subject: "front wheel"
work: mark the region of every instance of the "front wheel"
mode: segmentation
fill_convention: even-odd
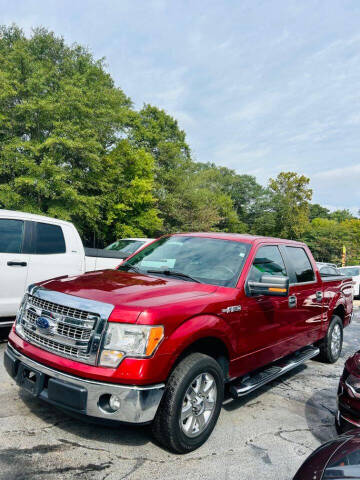
[[[153,424],[153,433],[158,442],[164,446],[178,453],[185,453],[194,450],[202,445],[210,435],[216,424],[222,406],[224,387],[224,379],[222,369],[214,359],[204,354],[196,353],[190,355],[180,362],[170,376],[164,395]]]
[[[334,314],[328,328],[327,333],[324,339],[320,342],[319,346],[320,350],[319,359],[327,363],[335,363],[340,356],[342,350],[343,338],[343,326],[341,318]]]

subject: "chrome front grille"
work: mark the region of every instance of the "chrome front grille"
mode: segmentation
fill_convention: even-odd
[[[28,342],[50,352],[88,364],[96,364],[97,356],[101,341],[101,337],[108,317],[114,306],[94,301],[82,299],[68,295],[49,291],[36,286],[34,293],[27,295],[20,310],[16,323],[16,332]],[[89,308],[88,312],[84,307]]]
[[[89,312],[61,305],[56,304],[52,302],[44,300],[40,298],[32,296],[28,296],[28,300],[34,307],[38,307],[64,316],[68,316],[76,319],[87,320],[89,316]]]
[[[52,352],[64,355],[68,357],[72,357],[79,360],[84,359],[88,359],[89,356],[76,347],[72,347],[68,345],[61,344],[49,338],[45,338],[44,336],[36,334],[36,333],[25,328],[25,335],[27,340],[30,343],[44,347],[44,349],[48,350]]]
[[[89,340],[91,336],[92,328],[94,326],[93,324],[91,328],[87,326],[72,326],[71,324],[62,322],[61,320],[58,320],[56,326],[55,333],[66,338],[78,340]],[[26,321],[31,325],[36,326],[36,320],[39,315],[34,312],[30,306],[24,313]],[[94,320],[92,323],[94,324]],[[49,312],[49,310],[46,311]]]

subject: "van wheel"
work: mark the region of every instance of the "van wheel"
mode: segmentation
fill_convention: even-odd
[[[160,444],[177,453],[185,453],[197,449],[207,440],[214,428],[220,413],[224,392],[224,378],[222,369],[214,359],[204,354],[194,353],[182,360],[172,373],[169,379],[161,402],[153,423],[153,435]]]
[[[335,363],[339,358],[342,350],[343,338],[343,327],[341,318],[337,315],[333,315],[332,319],[328,328],[326,336],[324,338],[318,345],[320,349],[320,353],[318,359],[324,362],[329,363]]]

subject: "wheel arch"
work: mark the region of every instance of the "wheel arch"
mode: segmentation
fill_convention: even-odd
[[[167,344],[172,351],[172,356],[170,372],[188,355],[196,352],[208,355],[216,360],[220,365],[223,370],[225,379],[229,377],[229,367],[231,358],[234,358],[234,350],[236,347],[234,342],[236,337],[232,335],[230,326],[220,317],[208,315],[191,318],[179,326],[167,340]]]
[[[344,322],[346,313],[344,305],[341,303],[334,308],[332,315],[337,315],[341,320],[344,327]]]
[[[229,377],[229,371],[230,355],[228,349],[226,345],[222,340],[217,337],[213,336],[206,336],[195,341],[182,350],[176,358],[172,366],[172,370],[186,357],[192,353],[202,353],[211,357],[218,362],[223,371],[225,380]]]

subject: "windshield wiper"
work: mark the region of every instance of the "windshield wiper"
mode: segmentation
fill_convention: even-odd
[[[147,270],[147,272],[145,273],[161,274],[169,276],[175,276],[184,278],[188,279],[197,283],[202,283],[197,279],[191,276],[181,272],[170,270]]]

